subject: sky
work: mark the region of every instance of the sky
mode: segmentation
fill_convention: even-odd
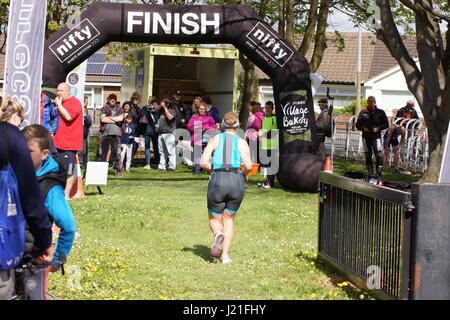
[[[329,16],[328,21],[329,25],[330,25],[327,29],[327,31],[334,31],[336,30],[342,32],[357,32],[358,30],[359,29],[354,27],[353,22],[350,21],[350,17],[344,13],[340,11],[336,10],[334,10],[332,14]],[[444,32],[447,30],[447,24],[443,22],[441,24],[441,31]],[[362,30],[360,31],[365,32],[370,32],[363,26]]]
[[[350,21],[350,17],[344,13],[340,11],[336,10],[334,10],[332,14],[329,16],[328,21],[329,25],[330,25],[327,29],[327,31],[336,31],[334,30],[341,32],[356,32],[359,30],[358,29],[354,27],[353,22]],[[367,30],[363,29],[362,28],[362,32],[367,32]]]

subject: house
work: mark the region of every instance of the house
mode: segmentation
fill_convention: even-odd
[[[372,95],[376,97],[378,107],[384,110],[388,116],[405,105],[407,100],[414,100],[413,94],[408,90],[404,76],[400,68],[383,43],[372,33],[362,33],[361,78],[361,97],[366,98]],[[325,50],[322,62],[316,73],[325,78],[314,97],[314,104],[316,111],[320,111],[316,102],[322,98],[326,98],[327,88],[329,88],[329,94],[334,98],[334,107],[339,108],[349,105],[356,100],[357,89],[356,84],[356,72],[358,49],[358,33],[340,33],[345,42],[345,48],[340,51],[338,39],[334,33],[327,33],[329,47]],[[270,79],[260,70],[260,101],[273,100],[273,92]],[[415,46],[415,39],[411,37],[405,40],[405,46],[413,57],[417,56],[417,50]],[[311,59],[313,47],[306,56],[307,60]],[[416,107],[417,111],[421,117],[420,108]]]

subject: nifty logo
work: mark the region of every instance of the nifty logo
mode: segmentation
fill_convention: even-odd
[[[61,62],[65,61],[81,49],[87,44],[97,37],[100,33],[88,19],[84,19],[83,21],[67,32],[55,42],[49,46],[50,49]]]
[[[282,67],[288,62],[293,55],[294,52],[285,44],[281,41],[280,37],[274,34],[274,32],[265,26],[260,22],[258,22],[251,31],[247,34],[247,38],[256,45],[257,48],[262,51],[267,55],[276,63]]]

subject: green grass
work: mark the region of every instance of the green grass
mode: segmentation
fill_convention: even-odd
[[[193,299],[205,300],[224,299],[291,299],[359,299],[361,292],[346,283],[340,283],[333,273],[316,259],[317,240],[318,194],[303,194],[277,188],[270,190],[256,188],[256,183],[263,179],[260,175],[252,176],[248,184],[245,197],[235,221],[236,233],[230,256],[233,260],[232,265],[223,265],[209,256],[213,238],[208,226],[206,199],[208,174],[193,176],[190,168],[180,165],[175,172],[163,172],[133,168],[121,178],[114,177],[112,169],[108,178],[108,187],[102,187],[103,195],[98,194],[95,187],[85,188],[86,198],[70,200],[80,237],[76,238],[66,269],[66,276],[56,273],[50,275],[49,291],[62,299]]]
[[[334,163],[333,169],[333,173],[339,175],[344,175],[345,172],[352,171],[357,172],[366,173],[365,164],[361,162],[351,161],[346,161],[343,159],[335,158]],[[385,170],[383,173],[383,179],[388,180],[394,181],[411,182],[416,182],[423,176],[420,174],[415,174],[413,173],[409,175],[403,174],[396,174],[391,170]]]
[[[220,299],[239,300],[269,299],[310,300],[350,300],[371,297],[350,285],[317,259],[318,195],[293,192],[279,187],[269,190],[257,188],[256,184],[263,180],[260,175],[252,176],[246,186],[246,195],[235,220],[236,232],[230,255],[233,260],[232,265],[223,265],[209,255],[213,239],[208,224],[206,201],[208,174],[192,175],[191,168],[182,165],[174,172],[163,172],[155,170],[145,170],[141,168],[133,168],[121,178],[115,177],[112,169],[109,173],[107,187],[102,187],[104,194],[100,195],[93,186],[85,188],[86,198],[70,200],[80,236],[76,239],[66,267],[66,276],[56,273],[50,275],[49,291],[62,299],[187,299],[210,300]],[[364,165],[335,159],[334,172],[342,176],[347,170],[364,172]],[[417,181],[420,176],[397,175],[387,172],[384,176],[388,180]],[[90,159],[94,158],[96,140],[92,139],[90,149]]]

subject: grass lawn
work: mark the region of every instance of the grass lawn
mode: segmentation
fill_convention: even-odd
[[[48,291],[63,299],[196,299],[203,300],[226,299],[232,300],[250,299],[292,299],[337,299],[341,300],[360,299],[361,292],[345,282],[331,279],[332,272],[316,260],[317,236],[318,194],[303,194],[277,188],[270,190],[256,188],[256,183],[263,179],[260,175],[252,176],[247,186],[246,195],[235,220],[236,233],[230,256],[233,260],[232,265],[223,265],[217,260],[211,258],[210,253],[213,238],[208,226],[206,199],[208,175],[192,175],[191,168],[182,165],[174,172],[164,172],[133,168],[121,178],[116,178],[112,169],[108,178],[108,187],[102,188],[104,195],[98,194],[95,187],[85,188],[86,198],[70,200],[76,221],[79,235],[76,239],[66,267],[66,276],[56,273],[50,275]],[[354,165],[335,163],[335,171],[354,170]]]

